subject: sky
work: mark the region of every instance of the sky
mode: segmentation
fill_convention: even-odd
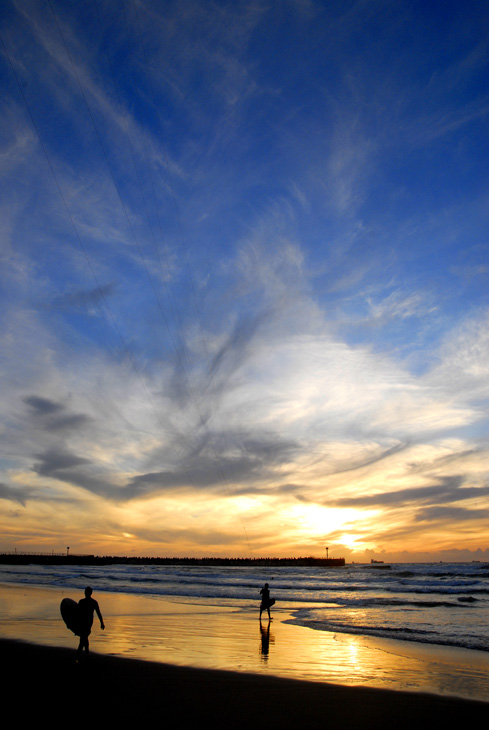
[[[246,0],[3,0],[0,12],[0,283],[0,550],[147,556],[326,556],[358,560],[489,560],[489,186],[489,8],[485,0]]]

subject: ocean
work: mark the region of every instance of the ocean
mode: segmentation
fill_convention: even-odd
[[[259,609],[259,590],[265,582],[269,582],[271,595],[277,601],[271,613],[279,620],[281,611],[287,614],[289,622],[320,631],[371,636],[423,643],[489,651],[489,626],[487,620],[489,605],[489,563],[438,563],[377,565],[350,564],[341,568],[243,567],[169,566],[147,565],[69,566],[0,566],[0,582],[18,585],[55,587],[82,591],[86,585],[91,585],[94,591],[171,598],[191,603],[227,606],[246,611]]]

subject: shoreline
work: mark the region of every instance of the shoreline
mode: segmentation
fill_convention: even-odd
[[[121,593],[98,592],[93,595],[99,602],[107,629],[103,633],[95,620],[90,641],[92,650],[101,656],[139,660],[182,668],[232,672],[255,676],[259,679],[275,678],[304,681],[338,687],[383,689],[483,701],[489,704],[489,656],[484,652],[347,634],[337,634],[285,623],[291,614],[285,609],[273,612],[274,621],[259,623],[257,614],[230,606],[217,606],[211,602],[151,597]],[[59,614],[59,603],[63,597],[82,598],[76,590],[16,584],[0,584],[0,637],[70,652],[74,656],[78,640],[64,625]]]
[[[188,725],[204,721],[232,723],[234,727],[250,728],[250,723],[260,723],[273,728],[294,727],[305,724],[325,724],[333,730],[354,727],[381,730],[394,727],[411,730],[415,722],[425,727],[434,722],[467,723],[486,721],[489,717],[489,703],[426,694],[357,687],[349,687],[242,673],[174,666],[155,662],[93,654],[83,664],[75,664],[73,652],[66,649],[29,644],[19,641],[0,639],[0,645],[7,672],[6,688],[10,702],[20,702],[23,718],[30,722],[38,719],[47,697],[51,697],[53,717],[65,717],[85,704],[94,708],[93,715],[97,722],[125,723],[168,719]]]

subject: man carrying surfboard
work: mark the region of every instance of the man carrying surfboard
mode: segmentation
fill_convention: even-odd
[[[89,652],[89,645],[88,636],[90,635],[93,622],[93,616],[95,611],[100,621],[100,626],[103,631],[105,627],[98,602],[92,598],[92,588],[88,586],[85,590],[85,597],[78,602],[78,633],[80,640],[77,652],[77,660],[81,658],[84,648],[87,656]]]

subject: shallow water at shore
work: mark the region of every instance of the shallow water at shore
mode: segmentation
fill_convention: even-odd
[[[90,646],[96,652],[187,666],[230,670],[333,683],[436,693],[489,701],[489,655],[485,652],[434,646],[325,631],[284,623],[291,616],[288,610],[277,610],[271,623],[264,621],[260,624],[256,610],[217,605],[208,599],[173,599],[98,592],[96,596],[99,601],[107,628],[103,633],[95,620]],[[64,596],[79,598],[76,591],[56,588],[39,588],[2,585],[0,589],[0,636],[37,643],[77,648],[77,639],[65,627],[59,615],[59,603]]]
[[[431,645],[444,645],[489,651],[489,566],[483,563],[366,565],[352,564],[339,568],[255,566],[238,567],[214,566],[168,566],[143,564],[75,565],[0,566],[0,582],[81,590],[89,583],[95,591],[191,601],[229,607],[251,612],[255,610],[261,586],[268,581],[278,609],[293,610],[293,623],[316,630],[409,641]]]

